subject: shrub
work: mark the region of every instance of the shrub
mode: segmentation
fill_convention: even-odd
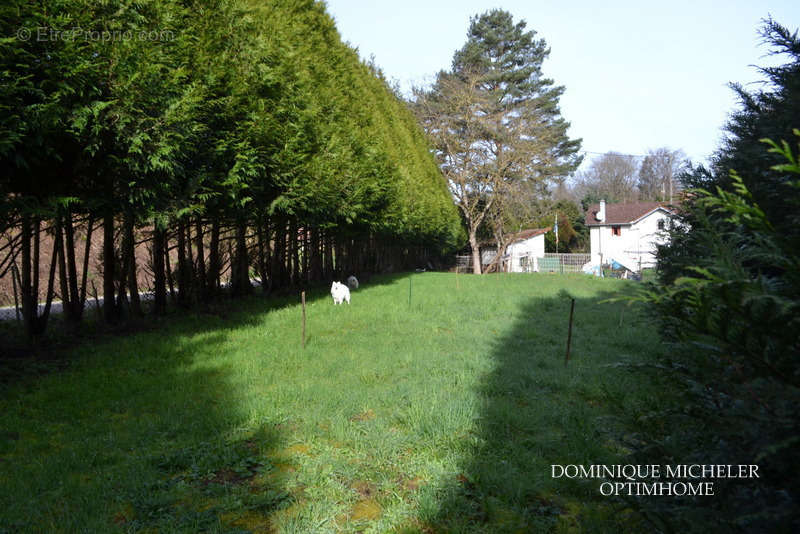
[[[799,531],[799,482],[794,473],[800,458],[800,245],[795,235],[777,230],[769,214],[755,201],[741,177],[731,171],[729,190],[694,189],[681,220],[671,229],[672,241],[658,253],[662,271],[657,281],[644,285],[637,298],[648,302],[662,326],[662,336],[674,348],[664,368],[680,387],[676,402],[638,418],[641,441],[634,454],[640,463],[759,464],[760,479],[720,481],[715,496],[693,500],[647,499],[636,504],[661,530],[703,530],[723,528],[748,532]],[[772,183],[784,200],[800,212],[800,165],[786,142],[780,144],[764,140],[786,162],[770,168],[786,178]]]

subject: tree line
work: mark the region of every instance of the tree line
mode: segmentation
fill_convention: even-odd
[[[397,269],[454,247],[462,236],[458,216],[425,137],[405,103],[394,94],[377,67],[360,61],[355,50],[343,43],[323,3],[310,0],[277,0],[266,4],[247,0],[108,2],[10,0],[0,7],[3,39],[0,46],[0,275],[14,278],[28,335],[38,337],[45,331],[52,299],[61,298],[67,324],[80,324],[86,302],[91,239],[103,236],[100,266],[105,321],[143,313],[138,273],[145,269],[152,275],[153,313],[164,313],[170,293],[183,307],[214,299],[226,285],[233,296],[251,293],[253,277],[268,291],[325,279],[348,272]],[[45,235],[53,249],[42,250]],[[47,303],[42,311],[38,305],[41,296]],[[145,246],[147,259],[136,252]]]
[[[681,179],[688,189],[667,244],[658,250],[658,280],[638,293],[660,323],[664,340],[672,348],[653,376],[657,383],[669,382],[677,390],[674,400],[636,414],[632,438],[633,463],[758,464],[761,478],[742,481],[717,481],[714,499],[682,500],[642,499],[637,505],[658,532],[723,530],[741,532],[790,532],[800,526],[800,484],[792,468],[800,459],[800,366],[800,164],[800,41],[797,33],[769,18],[761,26],[761,36],[773,54],[785,59],[784,64],[760,69],[766,83],[760,89],[750,90],[731,84],[740,101],[725,127],[725,139],[712,158],[710,167],[690,167]]]
[[[637,156],[610,151],[596,157],[585,170],[578,172],[571,183],[561,185],[561,194],[583,204],[585,208],[589,204],[597,203],[601,199],[611,202],[622,202],[655,201],[672,203],[677,201],[683,188],[681,177],[691,166],[691,162],[681,149],[675,150],[665,147],[649,150],[645,156]]]

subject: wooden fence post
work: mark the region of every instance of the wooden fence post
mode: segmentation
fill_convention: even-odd
[[[19,275],[16,264],[15,259],[11,266],[12,281],[14,298],[15,308],[15,313],[16,321],[20,323],[20,309],[17,290],[17,278]]]
[[[575,300],[573,297],[571,300],[571,305],[570,312],[568,333],[566,353],[565,360],[565,367],[569,360],[571,344],[572,329],[574,308]]]
[[[306,339],[306,306],[305,291],[301,291],[302,313],[302,348],[305,349]]]

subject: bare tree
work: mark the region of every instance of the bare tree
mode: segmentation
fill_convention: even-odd
[[[542,191],[541,184],[521,180],[505,183],[503,188],[496,197],[492,207],[486,214],[486,225],[492,233],[497,249],[495,257],[487,267],[485,272],[491,272],[499,268],[503,256],[515,233],[530,227],[542,219],[545,214],[551,211],[551,202],[543,197],[547,196]]]
[[[667,148],[660,148],[653,150],[649,150],[647,155],[644,159],[639,170],[638,188],[641,199],[646,200],[662,201],[667,200],[671,203],[675,194],[681,187],[681,183],[675,179],[687,167],[689,160],[681,150],[671,150]]]
[[[474,271],[480,275],[481,264],[477,236],[478,229],[495,201],[494,192],[501,188],[502,181],[487,163],[490,159],[491,149],[485,141],[486,128],[491,127],[493,119],[480,110],[488,108],[487,95],[480,88],[478,75],[463,78],[440,72],[434,90],[427,92],[416,90],[415,111],[433,143],[437,158],[452,195],[465,220],[469,242],[472,250]]]
[[[637,200],[638,192],[636,188],[638,166],[635,156],[626,155],[611,151],[606,153],[592,161],[589,169],[578,174],[574,187],[579,198],[604,199],[611,202],[629,202]]]

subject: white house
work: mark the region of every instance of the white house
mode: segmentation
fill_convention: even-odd
[[[674,213],[667,203],[653,202],[625,203],[608,203],[600,200],[600,204],[591,205],[587,211],[585,222],[590,231],[591,265],[608,264],[613,260],[634,272],[638,272],[643,268],[654,267],[656,263],[656,245],[664,243],[664,237],[661,232]]]
[[[509,236],[509,242],[497,270],[508,272],[527,272],[538,271],[538,259],[544,256],[545,248],[544,236],[551,228],[542,229],[527,229]],[[494,242],[486,242],[481,248],[481,261],[484,269],[492,263],[497,253],[497,248]]]
[[[545,255],[545,235],[551,228],[545,228],[543,229],[532,229],[524,230],[513,235],[509,244],[506,249],[505,264],[505,270],[508,272],[525,272],[538,271],[537,260]]]

